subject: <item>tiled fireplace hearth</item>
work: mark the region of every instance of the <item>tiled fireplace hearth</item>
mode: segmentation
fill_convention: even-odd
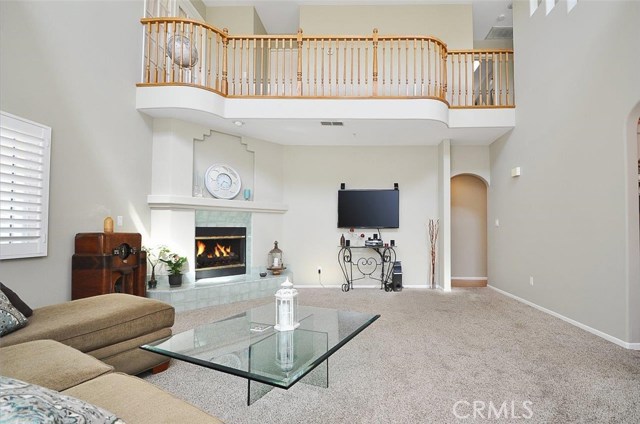
[[[266,270],[264,265],[266,258],[253,258],[253,242],[252,211],[240,211],[196,210],[193,224],[195,237],[193,263],[197,265],[192,268],[191,278],[186,279],[182,286],[177,288],[170,288],[164,278],[159,279],[158,287],[147,291],[148,297],[164,301],[174,306],[177,312],[272,296],[288,276],[293,282],[293,277],[289,272],[276,276],[270,274],[265,277],[260,277],[259,273]],[[223,272],[212,277],[200,274],[197,267],[198,259],[197,242],[199,238],[215,238],[222,233],[227,241],[232,240],[236,250],[242,249],[244,257],[238,262],[243,262],[243,266],[237,266],[232,260],[227,263],[220,261]],[[229,274],[224,270],[232,270]]]
[[[147,297],[157,299],[171,304],[178,312],[260,298],[273,296],[287,276],[292,279],[291,275],[284,273],[278,276],[269,275],[263,278],[259,276],[256,271],[242,276],[223,277],[210,282],[187,283],[178,288],[172,288],[159,282],[158,287],[147,291]]]

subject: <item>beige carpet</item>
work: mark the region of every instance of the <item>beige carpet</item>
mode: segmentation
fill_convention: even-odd
[[[374,289],[356,289],[348,293],[333,289],[299,289],[302,304],[382,314],[380,318],[329,358],[329,389],[299,383],[287,391],[276,388],[251,406],[246,405],[247,380],[174,360],[168,370],[157,375],[144,375],[146,380],[190,402],[229,423],[451,423],[455,422],[606,423],[640,423],[640,351],[627,350],[487,288],[457,289],[447,294],[438,291],[407,289],[399,293],[387,293]],[[177,314],[175,333],[273,300],[269,298]]]

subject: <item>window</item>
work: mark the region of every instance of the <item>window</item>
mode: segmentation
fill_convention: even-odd
[[[49,179],[51,128],[21,118],[4,112],[0,113],[0,260],[6,259],[47,256]]]
[[[529,0],[529,8],[530,16],[532,16],[538,8],[542,2],[542,0]]]

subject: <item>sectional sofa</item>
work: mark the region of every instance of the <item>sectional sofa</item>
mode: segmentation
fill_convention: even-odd
[[[162,370],[168,363],[168,358],[139,349],[140,345],[170,336],[175,316],[174,308],[164,302],[126,294],[109,294],[81,299],[31,310],[24,303],[20,309],[27,308],[26,316],[15,309],[4,292],[15,294],[1,285],[0,294],[2,326],[0,341],[0,410],[4,418],[17,420],[8,422],[53,422],[62,416],[82,416],[85,422],[128,423],[221,423],[218,419],[132,375],[149,370]],[[22,301],[14,297],[13,302],[17,304]]]

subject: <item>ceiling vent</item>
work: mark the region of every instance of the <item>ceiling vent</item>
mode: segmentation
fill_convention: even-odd
[[[321,125],[324,126],[343,126],[344,124],[343,122],[337,121],[321,121]]]
[[[486,40],[507,39],[513,39],[513,27],[499,26],[493,26],[490,30],[485,38]]]

